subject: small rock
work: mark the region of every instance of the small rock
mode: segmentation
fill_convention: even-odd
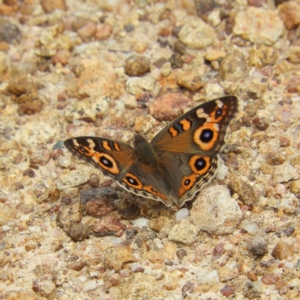
[[[126,84],[126,88],[129,93],[133,95],[138,95],[143,93],[146,91],[152,92],[154,90],[155,86],[155,82],[154,78],[147,76],[139,78],[140,77],[131,77],[127,79]]]
[[[54,284],[52,275],[47,274],[39,277],[35,280],[34,280],[32,288],[34,292],[38,294],[39,296],[48,298],[54,292],[56,288],[55,284]]]
[[[120,245],[122,246],[118,246],[107,249],[104,254],[105,256],[105,264],[106,268],[117,271],[119,271],[123,268],[125,264],[136,261],[136,259],[132,253],[132,249],[130,247]]]
[[[275,284],[278,278],[276,278],[278,277],[274,274],[267,273],[263,275],[261,279],[261,280],[264,284],[269,285]]]
[[[150,228],[154,230],[156,232],[160,232],[162,228],[166,226],[167,225],[171,224],[171,223],[170,219],[165,216],[159,216],[159,217],[151,219],[149,223]]]
[[[247,274],[247,278],[253,282],[257,281],[258,279],[258,278],[257,274],[253,271],[248,271]]]
[[[168,239],[173,241],[178,242],[185,244],[191,244],[196,241],[199,230],[198,227],[190,223],[190,221],[186,219],[184,219],[179,223],[174,225],[171,229],[168,236]]]
[[[187,282],[183,285],[181,289],[183,297],[185,298],[188,294],[193,294],[195,291],[195,287],[193,282],[189,281]]]
[[[217,258],[219,257],[227,251],[224,248],[224,244],[222,243],[218,243],[220,244],[217,244],[214,248],[212,256],[213,254],[213,258]]]
[[[277,183],[288,182],[292,180],[296,180],[299,179],[299,175],[297,171],[294,167],[287,163],[277,166],[274,166],[273,177],[274,182]]]
[[[178,222],[182,220],[187,218],[189,215],[189,210],[186,208],[182,208],[176,212],[175,215],[176,222]]]
[[[174,53],[169,59],[169,61],[171,65],[172,69],[181,68],[183,67],[183,63],[184,63],[182,58],[180,54],[176,53]],[[165,76],[167,75],[165,74],[164,74]]]
[[[89,200],[85,205],[85,209],[88,214],[94,217],[99,218],[106,215],[112,211],[117,209],[113,201],[109,198],[101,196],[96,196],[96,197]]]
[[[119,286],[119,291],[120,289],[119,295],[122,295],[122,299],[126,300],[137,299],[141,298],[141,294],[144,299],[163,299],[167,298],[167,292],[161,288],[160,282],[153,276],[149,274],[139,272],[134,274],[120,285]]]
[[[176,255],[177,248],[175,244],[170,242],[165,243],[165,244],[163,249],[156,250],[152,250],[148,251],[145,255],[145,258],[149,260],[152,263],[163,263],[163,261],[168,260],[173,260],[175,255]]]
[[[257,233],[260,229],[259,225],[257,223],[253,222],[250,221],[245,219],[241,223],[241,228],[242,228],[250,234],[253,235],[257,234]]]
[[[82,260],[78,260],[78,261],[73,262],[67,265],[66,267],[67,269],[71,269],[77,271],[78,271],[82,270],[85,266],[86,265]]]
[[[190,91],[193,92],[197,91],[199,89],[204,86],[204,84],[200,75],[198,75],[195,71],[191,70],[189,70],[187,71],[179,72],[177,76],[176,81],[177,85],[178,85],[185,88]]]
[[[284,242],[281,241],[277,243],[272,252],[272,256],[276,259],[277,259],[281,260],[286,259],[289,257],[293,257],[294,255],[294,251],[292,247]]]
[[[254,203],[258,200],[255,194],[253,187],[249,184],[241,179],[241,178],[234,175],[231,175],[230,177],[230,181],[229,186],[230,190],[231,190],[239,195],[244,204],[249,205],[253,204]]]
[[[267,248],[268,244],[266,240],[267,239],[265,239],[261,237],[256,237],[252,239],[247,246],[248,250],[254,255],[261,256],[265,255],[267,252]]]
[[[179,93],[167,93],[157,98],[156,101],[151,104],[149,108],[150,114],[156,119],[160,121],[165,120],[172,120],[182,114],[183,109],[187,107],[192,104],[192,99],[188,98],[183,94]]]
[[[57,185],[60,190],[63,190],[67,188],[74,187],[78,186],[87,182],[88,182],[90,175],[90,173],[87,167],[80,167],[78,165],[77,170],[72,170],[69,172],[61,175],[59,179],[59,181]]]
[[[266,10],[268,9],[253,7],[247,7],[247,9],[237,13],[235,20],[235,24],[233,30],[234,34],[240,36],[245,39],[250,41],[255,44],[271,45],[276,42],[283,33],[284,27],[282,21],[279,17],[277,12],[272,10]]]
[[[232,233],[236,226],[239,222],[242,216],[242,213],[234,198],[233,200],[230,195],[229,190],[223,186],[213,186],[203,190],[199,195],[195,202],[193,207],[190,212],[191,216],[191,221],[201,230],[205,230],[211,234],[220,235]]]
[[[274,65],[276,62],[279,56],[278,50],[273,47],[268,46],[264,45],[260,45],[260,46],[254,48],[250,51],[249,62],[250,65],[256,66],[260,68],[264,67],[268,65]]]
[[[213,286],[219,284],[219,278],[217,270],[213,270],[213,271],[206,273],[202,271],[199,271],[196,275],[197,278],[199,283],[204,285],[205,284],[210,285],[208,286]]]
[[[72,223],[70,227],[71,228],[65,227],[68,228],[67,231],[68,235],[75,241],[82,241],[89,237],[89,236],[91,233],[92,229],[90,225],[88,224],[76,223]]]
[[[247,70],[246,58],[245,57],[240,51],[234,50],[226,56],[222,61],[220,67],[220,74],[222,79],[224,80],[235,81],[239,79],[244,77]]]
[[[94,229],[93,229],[97,236],[107,236],[114,235],[118,237],[120,237],[123,233],[125,229],[125,225],[121,223],[119,219],[113,216],[106,216],[94,224]]]
[[[180,55],[184,55],[186,52],[186,46],[181,42],[180,41],[176,41],[174,44],[174,51],[180,54]]]
[[[260,286],[255,281],[254,283],[248,280],[244,283],[242,290],[243,295],[249,299],[260,298],[261,296],[261,291],[262,293]]]
[[[283,230],[283,233],[287,236],[288,236],[292,235],[295,230],[296,229],[292,226],[289,226]]]
[[[89,21],[89,22],[77,31],[78,35],[80,36],[83,41],[87,42],[95,35],[97,28],[97,26],[95,22]]]
[[[9,44],[20,43],[22,39],[22,34],[19,28],[14,24],[5,19],[1,19],[0,22],[0,41],[3,42],[3,41],[8,43]]]
[[[288,52],[287,56],[287,60],[293,64],[299,64],[300,62],[300,48],[299,46],[297,47],[291,47]]]
[[[222,50],[219,50],[211,49],[209,50],[205,53],[204,58],[209,61],[213,61],[222,59],[226,56],[226,52]]]
[[[65,0],[42,0],[41,3],[41,4],[43,8],[46,13],[50,13],[56,9],[64,10],[65,11],[67,10],[67,6],[65,2]]]
[[[178,259],[182,260],[186,255],[187,257],[187,253],[185,249],[181,248],[182,249],[178,249],[176,252],[176,256],[177,254]]]
[[[278,6],[279,14],[285,25],[286,29],[290,30],[297,27],[300,23],[300,4],[295,1],[288,1],[290,2],[285,2],[281,4]]]
[[[107,24],[103,24],[102,26],[98,27],[95,34],[95,38],[98,40],[103,40],[107,39],[112,35],[113,31],[113,29],[111,25]]]
[[[295,194],[298,198],[300,195],[300,180],[294,180],[296,181],[292,181],[290,187],[291,192]]]
[[[57,215],[57,222],[59,226],[64,227],[62,228],[66,231],[68,231],[72,224],[80,222],[82,218],[82,214],[79,201],[74,203],[74,204],[66,206],[61,207]]]
[[[125,62],[125,73],[130,76],[142,76],[148,72],[150,71],[150,60],[147,58],[143,56],[131,55]]]
[[[98,174],[94,173],[90,175],[89,184],[96,188],[100,185],[99,184],[100,179]]]
[[[203,21],[201,19],[197,18],[190,17],[188,22],[182,27],[179,33],[179,40],[184,44],[193,49],[201,49],[205,48],[210,45],[215,41],[216,37],[216,35],[214,29],[208,25]]]
[[[228,297],[235,294],[234,290],[233,289],[233,288],[228,285],[225,285],[220,291],[223,296]]]

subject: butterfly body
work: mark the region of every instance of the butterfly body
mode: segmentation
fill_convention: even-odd
[[[98,167],[106,174],[116,179],[119,184],[127,190],[141,196],[161,201],[166,205],[178,208],[182,206],[186,201],[191,200],[199,189],[213,178],[217,169],[218,161],[218,153],[223,145],[227,126],[237,111],[238,107],[238,99],[232,95],[207,102],[194,108],[176,119],[159,132],[150,143],[140,135],[136,135],[134,141],[134,147],[122,142],[110,139],[97,137],[79,137],[67,139],[64,143],[69,150],[75,154]]]

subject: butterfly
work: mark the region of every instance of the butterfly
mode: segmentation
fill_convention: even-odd
[[[199,105],[177,118],[161,130],[150,143],[140,134],[135,135],[133,147],[125,143],[116,140],[100,137],[84,136],[71,138],[64,141],[66,148],[76,155],[102,170],[104,174],[112,177],[125,189],[137,195],[163,202],[167,206],[178,208],[182,207],[186,201],[192,200],[197,192],[214,177],[218,164],[218,154],[223,146],[227,127],[238,110],[238,99],[234,96],[225,96]]]

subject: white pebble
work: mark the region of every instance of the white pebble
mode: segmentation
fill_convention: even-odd
[[[253,235],[254,235],[258,232],[260,228],[257,223],[249,221],[250,220],[243,220],[241,223],[241,227],[250,234]]]
[[[136,219],[133,223],[133,224],[141,229],[146,226],[147,228],[149,225],[149,220],[145,218],[138,218],[140,219]]]
[[[216,270],[215,270],[208,273],[203,273],[201,272],[197,273],[198,282],[201,284],[207,284],[211,286],[215,285],[219,283],[219,279],[218,274]]]
[[[187,218],[189,215],[189,210],[187,208],[183,208],[179,210],[175,213],[175,218],[177,223],[178,222],[182,220]]]

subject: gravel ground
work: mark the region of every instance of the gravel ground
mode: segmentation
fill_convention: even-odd
[[[300,1],[235,0],[195,1],[105,0],[97,1],[3,0],[0,5],[0,225],[0,299],[177,299],[300,299],[300,40]],[[198,104],[226,95],[238,96],[239,112],[229,126],[225,145],[220,154],[221,162],[215,179],[192,200],[176,212],[156,201],[135,196],[120,188],[114,180],[106,176],[98,169],[73,156],[61,145],[64,139],[76,136],[101,136],[131,143],[135,134],[140,133],[149,141],[170,121]]]

